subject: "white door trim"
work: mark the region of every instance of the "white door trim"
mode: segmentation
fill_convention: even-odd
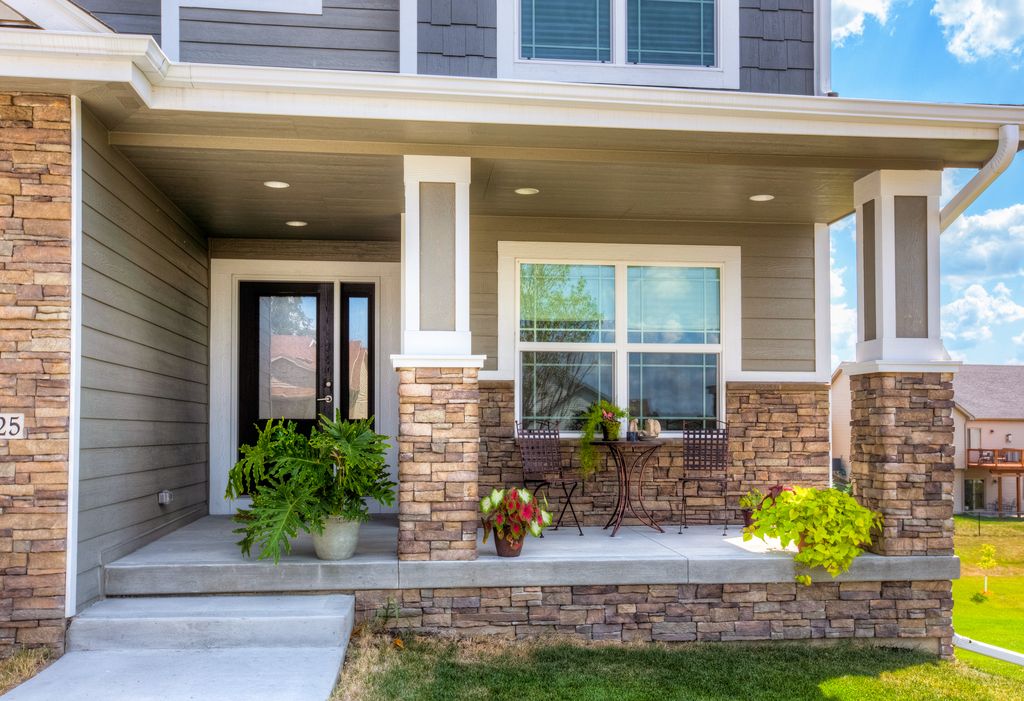
[[[399,350],[400,328],[400,264],[396,262],[382,263],[349,262],[213,259],[211,263],[209,453],[209,502],[211,514],[233,514],[240,504],[229,502],[224,496],[227,485],[227,470],[234,464],[238,441],[237,411],[238,343],[238,283],[242,281],[299,281],[371,283],[376,285],[374,318],[376,349],[374,361],[377,430],[394,438],[398,432],[398,397],[397,374],[393,372],[387,359]],[[393,440],[387,458],[394,480],[397,474],[397,443]],[[337,342],[341,314],[335,312],[335,368],[339,366],[340,347]],[[339,288],[335,286],[336,309]]]

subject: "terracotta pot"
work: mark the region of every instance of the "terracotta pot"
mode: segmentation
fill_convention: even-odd
[[[602,423],[602,428],[603,436],[605,441],[615,441],[620,439],[621,424],[617,422],[613,423]]]
[[[497,555],[501,557],[517,557],[521,554],[523,545],[524,539],[512,542],[498,536],[496,529],[494,532],[495,544]]]
[[[743,519],[744,527],[750,527],[753,523],[753,510],[749,509],[742,509],[741,511]]]

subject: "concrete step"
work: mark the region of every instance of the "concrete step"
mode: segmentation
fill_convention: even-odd
[[[132,650],[160,649],[177,650],[269,647],[278,648],[331,648],[346,645],[354,622],[354,597],[345,595],[317,596],[225,596],[122,598],[106,599],[90,607],[73,619],[68,632],[67,651]]]

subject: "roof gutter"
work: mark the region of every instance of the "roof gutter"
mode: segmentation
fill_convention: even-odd
[[[979,171],[942,209],[940,215],[940,232],[945,231],[1001,174],[1007,170],[1014,160],[1020,144],[1020,126],[1015,124],[1008,124],[999,127],[999,139],[996,151],[992,157]]]

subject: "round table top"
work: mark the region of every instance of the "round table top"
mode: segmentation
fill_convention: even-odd
[[[594,445],[617,446],[659,446],[663,445],[668,441],[658,438],[651,439],[642,439],[635,441],[630,441],[625,439],[611,440],[607,441],[602,439],[595,439],[590,442]]]

